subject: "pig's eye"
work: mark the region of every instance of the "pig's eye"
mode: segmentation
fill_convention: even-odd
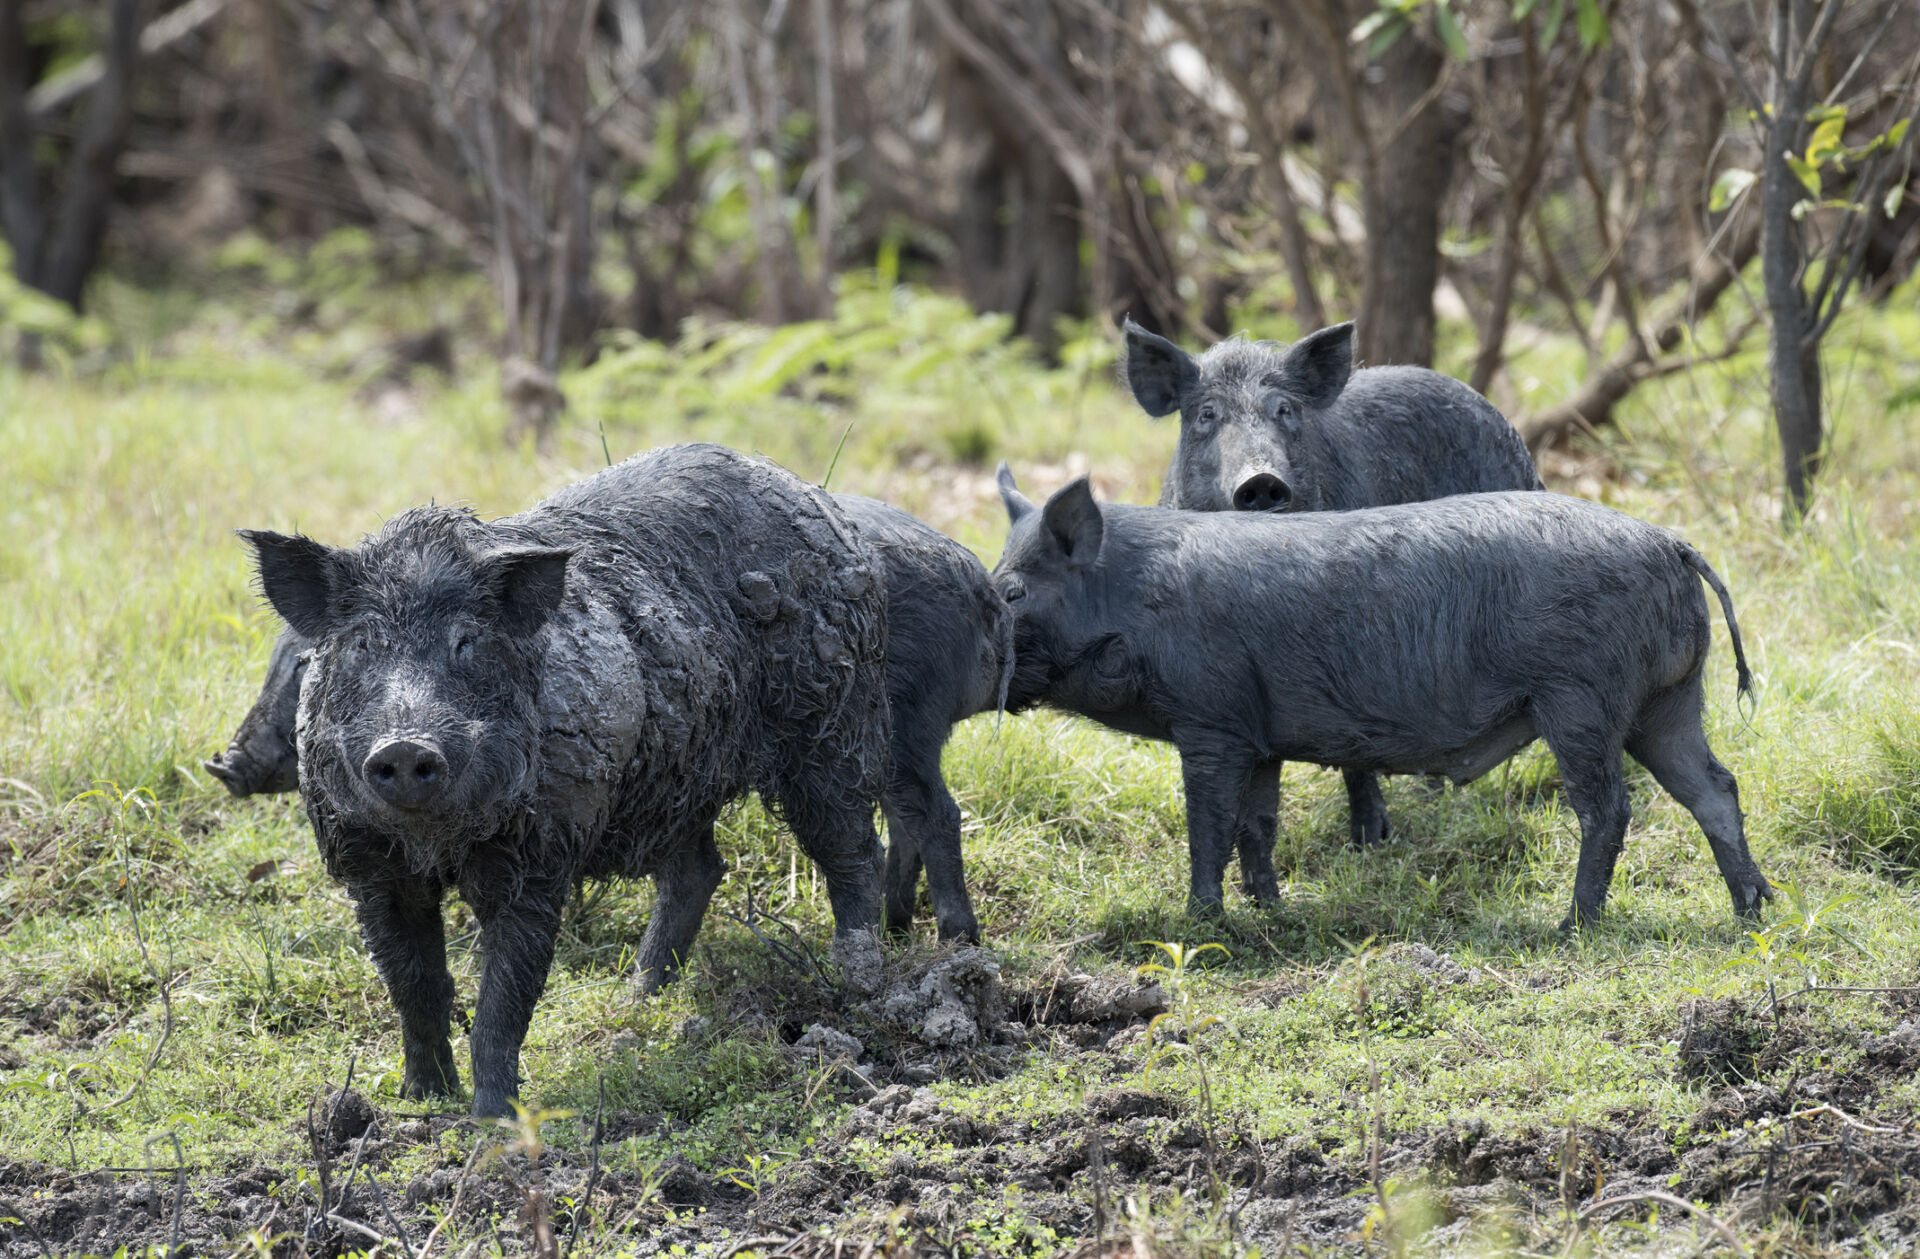
[[[471,659],[474,651],[475,641],[471,635],[462,635],[457,641],[454,648],[455,657],[459,660],[466,661]]]
[[[1268,397],[1267,408],[1270,418],[1276,421],[1286,419],[1291,415],[1292,408],[1290,403],[1284,395],[1275,394]]]
[[[1217,408],[1211,402],[1202,405],[1195,414],[1194,419],[1196,427],[1201,431],[1209,431],[1215,426],[1219,417]]]
[[[1003,587],[1003,599],[1010,604],[1025,598],[1027,593],[1024,583],[1016,578],[1007,580]]]

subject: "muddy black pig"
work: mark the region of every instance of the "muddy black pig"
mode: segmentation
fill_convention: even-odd
[[[889,930],[902,931],[909,926],[923,862],[941,937],[978,940],[979,926],[963,879],[959,809],[944,785],[939,757],[955,723],[998,704],[1011,666],[1011,620],[983,565],[969,550],[904,512],[872,499],[842,494],[834,499],[873,552],[888,601],[889,641],[885,671],[890,717],[889,759],[880,801],[888,821],[884,916]],[[203,764],[237,796],[298,789],[295,713],[309,643],[290,627],[277,640],[260,695],[224,750]]]
[[[355,548],[330,548],[308,538],[249,530],[265,597],[312,649],[299,699],[297,750],[300,790],[328,872],[349,890],[366,943],[401,1016],[406,1097],[448,1093],[458,1086],[447,1028],[455,989],[446,966],[440,899],[455,888],[475,911],[484,961],[471,1036],[475,1115],[503,1114],[517,1088],[517,1055],[551,962],[560,914],[571,889],[586,878],[653,876],[659,895],[637,961],[643,987],[663,983],[686,956],[725,865],[713,841],[714,818],[729,800],[756,788],[823,872],[836,922],[835,949],[854,984],[875,980],[880,864],[871,811],[886,763],[885,602],[871,554],[829,496],[768,462],[703,444],[642,454],[565,488],[526,512],[487,523],[446,506],[408,510]]]
[[[1325,327],[1288,346],[1234,339],[1218,343],[1197,358],[1128,320],[1125,326],[1127,379],[1136,400],[1153,417],[1180,412],[1180,438],[1163,484],[1161,506],[1203,511],[1316,511],[1381,506],[1473,492],[1543,488],[1523,439],[1487,399],[1457,379],[1416,366],[1352,367],[1353,323]],[[1349,794],[1351,840],[1357,845],[1375,844],[1391,831],[1377,776],[1343,766]],[[1250,788],[1259,801],[1278,801],[1277,767]],[[1248,817],[1271,833],[1274,813],[1251,806]]]
[[[1542,492],[1481,494],[1340,513],[1210,514],[1096,503],[1084,477],[1036,508],[1002,470],[1001,488],[1013,526],[993,579],[1015,614],[1015,666],[1008,707],[1046,703],[1179,748],[1187,800],[1192,910],[1218,908],[1250,780],[1264,767],[1290,760],[1392,773],[1438,773],[1466,783],[1541,737],[1554,753],[1583,837],[1568,928],[1600,916],[1631,813],[1620,753],[1628,751],[1700,822],[1738,914],[1750,915],[1773,891],[1748,854],[1735,780],[1712,753],[1701,726],[1710,625],[1701,579],[1713,588],[1727,619],[1742,694],[1751,680],[1727,588],[1694,549],[1667,532],[1591,502]],[[1270,860],[1241,848],[1243,878],[1273,880]]]

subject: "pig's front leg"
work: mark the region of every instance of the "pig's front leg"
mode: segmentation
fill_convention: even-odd
[[[1188,741],[1175,737],[1181,753],[1186,800],[1190,859],[1190,890],[1188,904],[1189,914],[1217,914],[1222,908],[1224,871],[1235,850],[1237,823],[1254,767],[1254,757],[1244,750],[1225,745],[1214,739]]]
[[[568,889],[565,881],[527,879],[507,901],[476,898],[463,882],[481,924],[479,941],[484,960],[470,1042],[474,1087],[472,1114],[481,1118],[511,1114],[510,1099],[517,1096],[519,1054],[536,1003],[543,990],[552,961],[558,929]]]
[[[401,1093],[406,1098],[453,1095],[459,1083],[449,1038],[449,1021],[455,988],[446,964],[440,884],[426,880],[400,878],[389,881],[358,883],[349,886],[363,938],[401,1019],[404,1066]]]

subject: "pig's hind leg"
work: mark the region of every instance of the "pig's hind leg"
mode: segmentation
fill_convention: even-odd
[[[650,993],[675,980],[688,958],[711,898],[728,868],[715,843],[711,818],[691,831],[654,872],[656,891],[655,905],[639,949],[635,981],[639,993]]]
[[[886,861],[885,923],[889,933],[900,934],[910,930],[921,867],[924,862],[940,938],[977,942],[981,932],[964,882],[960,812],[940,774],[939,747],[906,749],[895,744],[895,759],[881,800],[890,833]]]
[[[1350,843],[1357,848],[1370,848],[1383,842],[1392,833],[1379,776],[1372,772],[1360,770],[1343,770],[1343,776],[1348,793],[1350,810]]]
[[[880,926],[882,865],[883,859],[873,821],[872,797],[861,803],[824,799],[812,794],[789,793],[778,798],[779,811],[824,879],[835,921],[833,955],[849,988],[863,996],[877,992],[884,976],[876,929]]]
[[[1236,830],[1242,889],[1249,898],[1262,905],[1273,905],[1279,902],[1280,894],[1272,856],[1275,841],[1279,808],[1279,784],[1282,762],[1271,761],[1255,766],[1241,800]]]
[[[1756,914],[1762,901],[1773,899],[1773,888],[1752,859],[1746,841],[1736,779],[1712,753],[1702,727],[1703,698],[1700,675],[1694,676],[1643,704],[1626,744],[1627,751],[1653,774],[1662,787],[1694,816],[1704,832],[1717,865],[1730,892],[1736,914],[1746,918]]]

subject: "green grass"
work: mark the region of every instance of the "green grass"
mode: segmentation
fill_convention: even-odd
[[[834,321],[780,330],[696,326],[678,348],[620,345],[564,381],[574,406],[552,451],[507,450],[489,363],[470,353],[458,384],[415,379],[418,417],[395,422],[364,398],[380,319],[402,327],[409,303],[337,282],[297,324],[257,312],[313,278],[250,262],[249,287],[180,321],[172,298],[118,290],[106,304],[134,351],[31,377],[0,368],[0,445],[7,470],[0,563],[0,1056],[4,1156],[72,1168],[142,1165],[148,1140],[171,1131],[195,1167],[302,1164],[308,1099],[343,1076],[398,1113],[398,1028],[292,799],[231,802],[199,769],[252,701],[277,624],[255,597],[235,526],[295,528],[341,543],[428,497],[509,513],[605,461],[658,443],[701,438],[760,451],[818,479],[845,435],[833,485],[895,500],[992,557],[1004,528],[990,465],[1005,456],[1035,493],[1090,465],[1105,496],[1149,500],[1174,437],[1116,389],[1108,342],[1089,332],[1069,338],[1066,365],[1046,369],[952,300],[854,281]],[[1397,840],[1374,854],[1348,851],[1338,775],[1291,766],[1284,777],[1278,911],[1238,901],[1215,923],[1185,918],[1184,816],[1175,754],[1050,714],[969,722],[947,751],[948,779],[966,811],[969,874],[985,929],[1016,983],[1056,967],[1127,968],[1152,960],[1146,941],[1220,942],[1230,951],[1190,979],[1197,1008],[1224,1021],[1188,1054],[1121,1081],[1197,1102],[1203,1069],[1222,1122],[1270,1143],[1308,1142],[1337,1160],[1364,1161],[1376,1108],[1388,1134],[1423,1133],[1472,1116],[1505,1133],[1607,1124],[1623,1113],[1685,1135],[1716,1085],[1675,1068],[1686,1003],[1727,994],[1764,1005],[1765,985],[1693,820],[1636,772],[1633,825],[1604,926],[1572,942],[1558,937],[1579,841],[1549,756],[1537,749],[1461,790],[1390,781]],[[1757,361],[1739,360],[1648,386],[1598,452],[1605,501],[1686,532],[1730,584],[1762,690],[1756,709],[1738,712],[1723,628],[1711,667],[1711,740],[1739,779],[1758,864],[1829,911],[1846,935],[1816,932],[1777,984],[1904,985],[1920,976],[1914,873],[1920,856],[1920,408],[1886,405],[1920,375],[1920,322],[1912,288],[1835,332],[1833,462],[1812,521],[1783,533]],[[732,863],[687,984],[637,1004],[625,984],[652,890],[620,885],[571,920],[524,1054],[531,1101],[589,1113],[603,1080],[610,1110],[669,1121],[608,1148],[607,1165],[639,1174],[678,1152],[709,1172],[780,1163],[835,1131],[851,1097],[784,1057],[766,1021],[735,1017],[752,1000],[807,1009],[737,921],[751,897],[823,947],[829,926],[824,893],[785,835],[750,803],[727,816],[721,845]],[[1090,1068],[1081,1057],[1032,1051],[996,1080],[943,1079],[936,1087],[955,1114],[1034,1120],[1077,1112]],[[1876,997],[1835,995],[1805,1005],[1806,1068],[1845,1071],[1897,1015]],[[1467,983],[1436,987],[1391,958],[1355,951],[1367,940],[1426,944],[1475,972]],[[1551,397],[1579,377],[1578,353],[1550,340],[1514,367]],[[461,1160],[473,1137],[449,1134],[401,1156],[398,1176]],[[1016,1201],[980,1215],[977,1230],[1048,1249]],[[463,1003],[474,993],[473,927],[453,908],[454,965]],[[1871,1099],[1880,1116],[1920,1109],[1911,1079]],[[465,290],[441,280],[428,307],[459,323]],[[586,1139],[579,1119],[549,1125],[557,1146],[578,1152]],[[928,1159],[953,1156],[932,1134],[904,1139]],[[882,1169],[898,1140],[850,1156]],[[682,1034],[694,1013],[716,1020],[716,1036]]]

